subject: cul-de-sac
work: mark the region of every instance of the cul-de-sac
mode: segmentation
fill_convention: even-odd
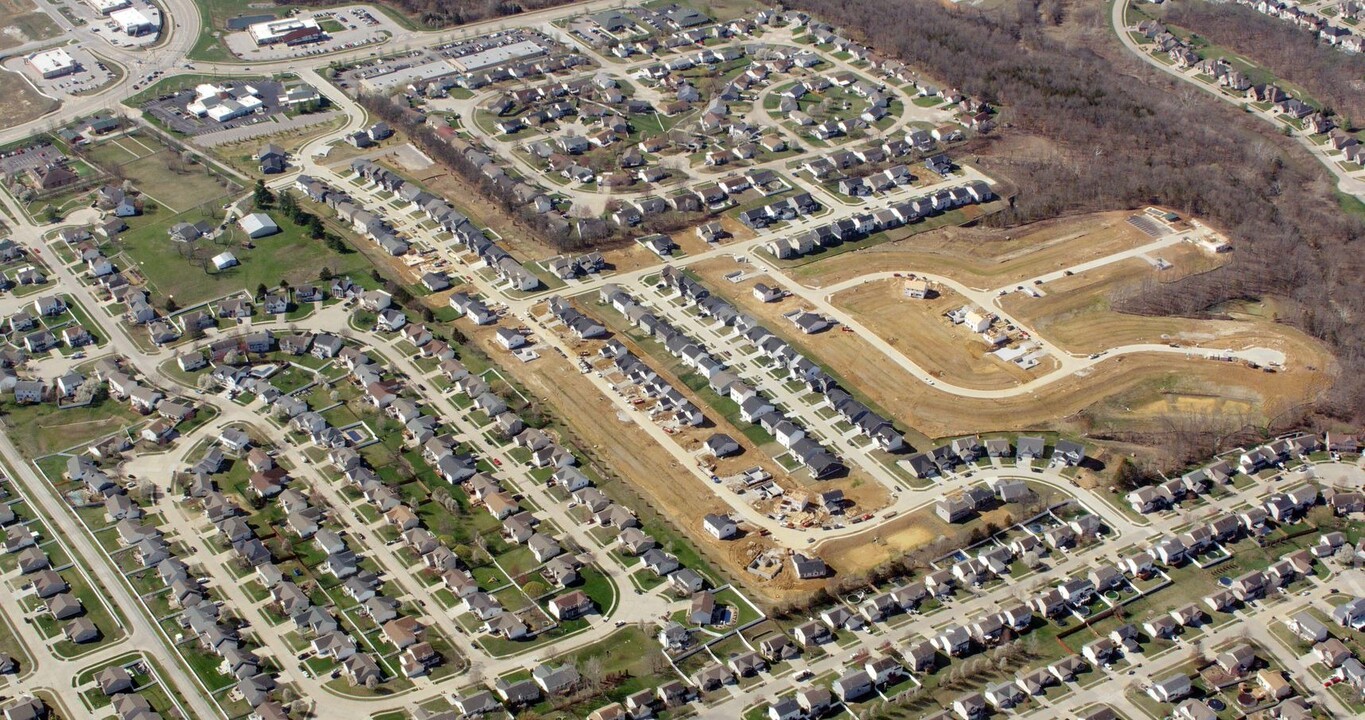
[[[1365,77],[1365,6],[1355,0],[380,0],[0,0],[0,717],[4,720],[571,720],[1344,720],[1365,717]]]

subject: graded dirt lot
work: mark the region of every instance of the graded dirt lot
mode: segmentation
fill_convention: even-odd
[[[941,540],[947,540],[950,547],[956,547],[963,543],[973,529],[991,524],[1003,527],[1017,520],[1008,507],[996,508],[978,516],[965,523],[953,524],[946,523],[935,514],[932,507],[926,507],[881,524],[872,532],[822,543],[817,548],[819,554],[842,576],[857,575]]]
[[[1248,418],[1262,420],[1315,397],[1328,386],[1334,366],[1321,350],[1313,352],[1313,362],[1297,361],[1292,353],[1286,371],[1269,373],[1232,363],[1187,358],[1177,354],[1145,354],[1109,357],[1080,374],[1069,376],[1032,393],[991,398],[968,398],[950,394],[920,382],[857,334],[836,331],[807,336],[796,333],[776,308],[756,300],[749,290],[722,279],[738,266],[726,258],[690,266],[712,290],[745,311],[763,319],[769,328],[828,369],[843,385],[924,436],[935,438],[994,431],[1046,429],[1079,432],[1118,426],[1128,429],[1151,429],[1145,421],[1160,422],[1160,416],[1138,417],[1129,408],[1182,398],[1233,399],[1253,409]]]
[[[937,370],[936,376],[959,386],[981,389],[997,389],[1014,387],[1055,369],[1057,363],[1051,358],[1030,371],[993,356],[983,340],[963,326],[954,324],[943,315],[948,312],[971,304],[965,297],[947,288],[938,288],[932,297],[920,300],[910,299],[903,294],[903,280],[890,279],[870,282],[835,294],[830,300],[835,306],[847,311],[920,367]],[[775,304],[778,310],[789,311],[793,301]],[[774,281],[764,276],[758,280],[771,285]]]
[[[56,109],[60,103],[37,92],[28,81],[16,73],[0,69],[0,97],[5,97],[5,102],[0,105],[0,127],[11,127],[34,120]]]
[[[1138,290],[1144,282],[1174,280],[1181,267],[1205,267],[1211,259],[1192,246],[1178,246],[1162,256],[1175,266],[1161,272],[1142,259],[1131,259],[1048,283],[1045,297],[1033,298],[1015,292],[1002,299],[1001,305],[1007,311],[1065,349],[1078,353],[1098,352],[1122,345],[1145,343],[1178,343],[1185,346],[1234,349],[1264,347],[1284,352],[1290,363],[1323,366],[1331,361],[1320,345],[1293,328],[1262,320],[1215,320],[1173,317],[1149,317],[1116,312],[1110,306],[1115,295]]]
[[[1095,214],[1038,223],[1028,227],[1006,230],[972,227],[945,227],[796,268],[792,274],[808,285],[819,287],[832,285],[873,272],[893,271],[930,272],[951,278],[973,288],[991,289],[1025,280],[1149,243],[1153,240],[1126,222],[1132,211]]]

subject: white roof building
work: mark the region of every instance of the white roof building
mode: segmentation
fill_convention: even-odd
[[[217,270],[222,270],[237,265],[238,261],[232,253],[226,251],[212,258],[212,262]]]
[[[36,53],[27,57],[27,63],[44,78],[52,78],[68,74],[76,71],[77,65],[76,60],[64,49],[58,48],[52,50]]]
[[[269,216],[263,213],[250,213],[239,220],[240,227],[253,239],[275,234],[279,232],[279,227]]]
[[[963,315],[963,323],[974,332],[984,332],[989,329],[992,323],[992,317],[976,310],[972,310]]]
[[[111,13],[109,17],[125,34],[133,36],[157,32],[160,25],[159,18],[154,20],[136,8],[128,7]]]
[[[513,43],[493,47],[477,52],[454,58],[452,62],[456,67],[465,72],[472,72],[505,63],[539,56],[545,54],[545,49],[537,43],[529,40],[524,40]]]
[[[111,12],[132,6],[130,0],[87,0],[85,1],[101,15],[109,15]]]
[[[208,117],[220,123],[254,112],[264,105],[255,89],[250,84],[230,89],[220,86],[206,83],[196,86],[196,99],[186,106],[187,111],[199,117]]]
[[[267,45],[283,41],[293,33],[303,30],[309,32],[306,34],[320,34],[321,30],[317,21],[310,17],[308,18],[288,18],[257,23],[250,26],[246,29],[257,45]]]

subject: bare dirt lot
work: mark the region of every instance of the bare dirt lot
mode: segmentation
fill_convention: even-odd
[[[965,297],[947,288],[939,288],[933,297],[921,300],[909,299],[903,294],[902,280],[890,279],[867,283],[838,293],[830,299],[834,305],[848,312],[919,366],[939,371],[936,376],[960,386],[981,389],[997,389],[1014,387],[1056,368],[1056,362],[1050,358],[1031,371],[993,356],[984,341],[961,325],[954,325],[943,313],[971,304]]]
[[[32,0],[0,0],[0,37],[0,50],[12,48],[31,42],[56,37],[61,34],[61,29],[47,14],[37,9]]]
[[[842,576],[857,575],[938,541],[945,540],[952,546],[960,545],[974,529],[992,523],[1002,528],[1014,521],[1010,508],[1004,507],[989,511],[966,523],[948,524],[935,515],[930,506],[882,524],[873,532],[827,542],[818,546],[819,554]]]
[[[38,93],[23,77],[15,73],[0,69],[0,97],[7,99],[0,106],[0,127],[10,127],[32,121],[57,108],[61,103]]]
[[[1185,397],[1235,399],[1253,409],[1250,417],[1262,420],[1316,396],[1327,387],[1333,366],[1322,351],[1287,353],[1292,360],[1285,371],[1271,374],[1232,363],[1190,359],[1170,354],[1130,355],[1105,359],[1082,374],[1069,376],[1033,393],[995,398],[967,398],[942,392],[919,381],[857,334],[834,331],[811,336],[795,334],[778,309],[756,300],[749,290],[722,279],[737,266],[725,258],[691,266],[712,290],[744,310],[764,319],[768,327],[829,369],[842,385],[860,393],[888,414],[930,439],[982,432],[1043,429],[1084,432],[1121,422],[1127,428],[1142,429],[1143,420],[1125,409]],[[1111,398],[1123,398],[1114,404],[1101,402]],[[1311,357],[1313,361],[1297,361],[1295,357]],[[1160,417],[1145,418],[1156,423]]]
[[[900,270],[933,272],[959,281],[971,288],[991,289],[1018,282],[1148,243],[1153,240],[1126,222],[1132,212],[1122,211],[1049,221],[1007,231],[975,227],[946,227],[796,268],[792,273],[804,283],[816,287],[828,286],[873,272]]]
[[[1140,316],[1116,312],[1110,307],[1115,294],[1136,290],[1145,282],[1174,280],[1181,267],[1206,267],[1211,259],[1192,246],[1178,246],[1162,256],[1175,266],[1169,270],[1158,270],[1144,260],[1132,259],[1048,283],[1045,297],[1034,298],[1015,292],[1002,299],[1001,305],[1007,311],[1065,349],[1079,353],[1099,352],[1117,346],[1142,343],[1177,343],[1188,346],[1237,349],[1255,346],[1283,351],[1292,363],[1322,365],[1329,362],[1324,350],[1314,341],[1290,327],[1265,321],[1196,319],[1192,318]]]

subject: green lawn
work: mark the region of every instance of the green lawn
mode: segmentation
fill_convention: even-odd
[[[628,695],[643,689],[653,689],[666,682],[678,679],[677,675],[663,661],[657,644],[649,634],[635,627],[628,627],[617,631],[606,638],[560,659],[582,670],[590,660],[595,664],[600,664],[603,676],[617,679],[603,684],[603,695],[613,701],[621,701]],[[595,707],[604,704],[604,698],[598,697],[585,706],[559,709],[570,711],[571,716],[584,717]],[[536,711],[548,709],[537,706]]]
[[[216,208],[229,193],[228,183],[209,173],[204,165],[179,162],[179,152],[150,132],[137,132],[128,136],[115,138],[91,145],[87,150],[88,159],[98,166],[107,169],[118,167],[126,178],[149,200],[175,213],[206,205]]]
[[[60,450],[84,444],[126,428],[138,421],[142,417],[125,404],[106,398],[83,407],[62,409],[51,403],[19,406],[8,400],[0,403],[0,422],[15,444],[31,457],[39,457]]]
[[[283,279],[295,285],[316,281],[320,268],[327,267],[337,274],[361,274],[369,265],[359,253],[340,254],[328,249],[321,241],[310,239],[302,229],[276,213],[281,232],[272,236],[255,239],[253,249],[240,246],[243,235],[235,225],[217,239],[196,241],[194,249],[182,248],[168,238],[167,230],[177,222],[197,222],[205,218],[200,210],[191,210],[177,215],[164,212],[132,219],[130,229],[111,243],[111,251],[123,251],[146,277],[159,298],[173,296],[179,305],[187,306],[242,290],[254,291],[261,282],[273,288]],[[236,266],[218,272],[206,259],[229,249],[240,263]]]

